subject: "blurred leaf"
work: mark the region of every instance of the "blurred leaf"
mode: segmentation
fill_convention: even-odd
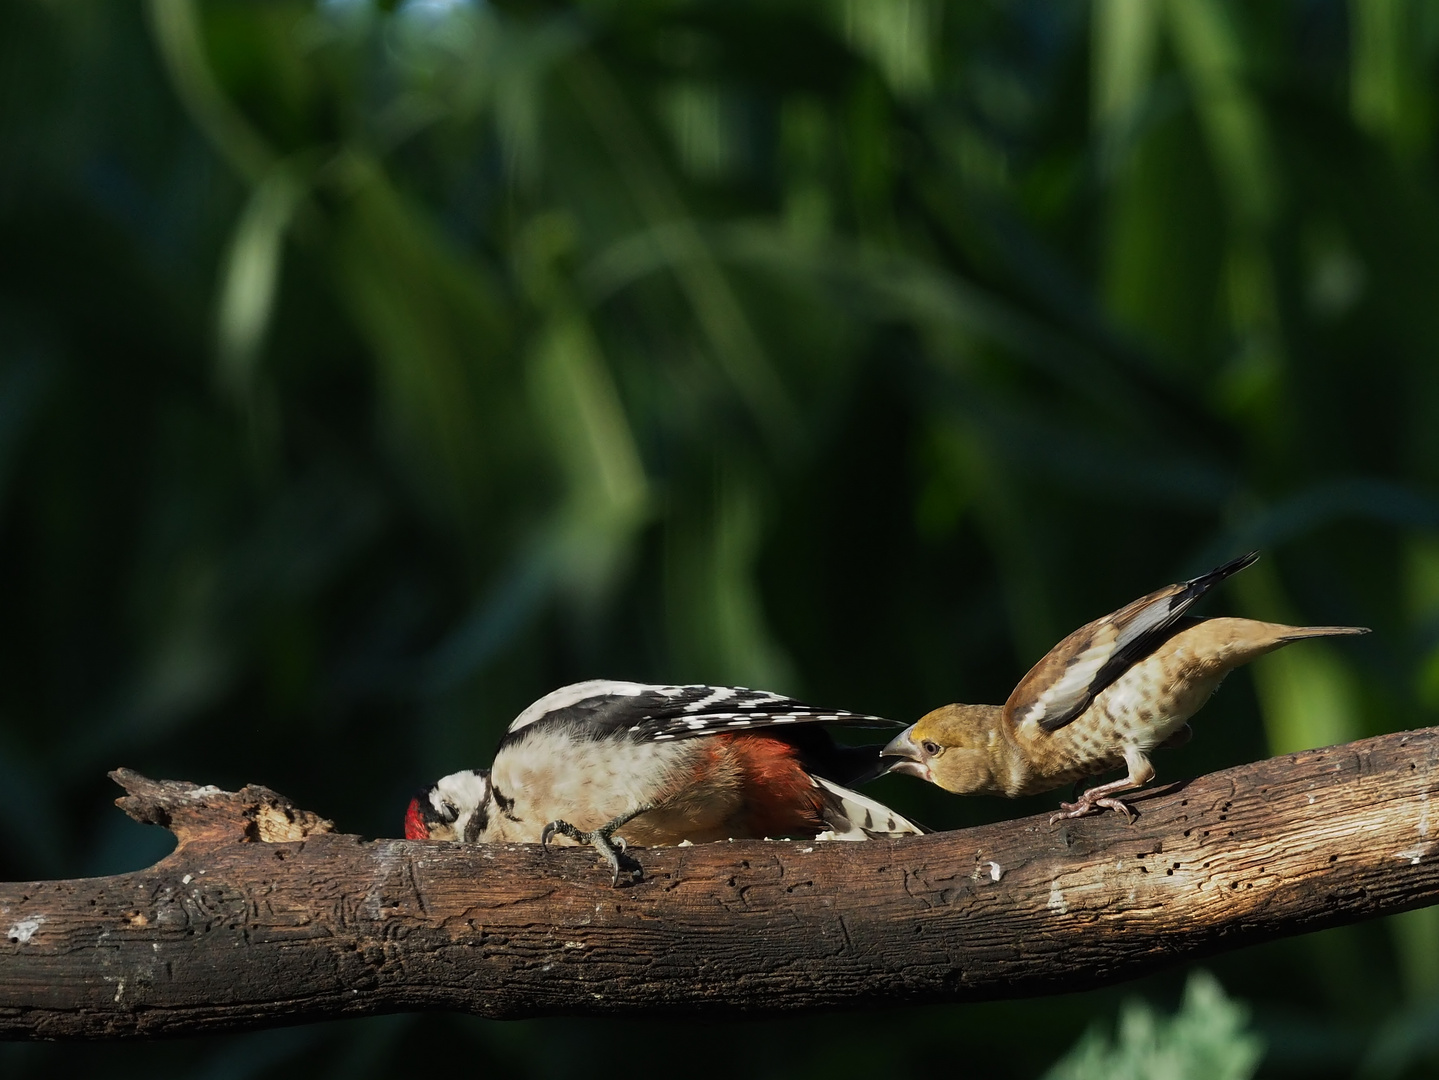
[[[1101,139],[1101,153],[1108,167],[1113,168],[1128,143],[1133,139],[1146,103],[1164,7],[1150,0],[1096,0],[1092,8],[1093,87],[1091,111]]]
[[[346,163],[350,203],[336,247],[336,276],[353,318],[371,346],[384,389],[383,402],[397,438],[418,454],[415,463],[421,477],[439,469],[430,493],[462,520],[474,520],[478,498],[491,480],[495,463],[487,449],[487,434],[477,421],[481,417],[502,426],[514,412],[505,374],[493,365],[509,344],[510,329],[503,317],[494,281],[446,246],[427,221],[391,185],[375,162],[356,156]]]
[[[1259,548],[1274,548],[1347,519],[1389,524],[1406,529],[1431,529],[1439,527],[1439,500],[1422,489],[1383,478],[1342,476],[1329,478],[1311,486],[1295,486],[1288,494],[1247,514],[1236,533],[1243,543]]]
[[[1361,720],[1359,687],[1343,647],[1321,640],[1301,642],[1261,658],[1251,665],[1271,753],[1278,755],[1346,742],[1366,734]],[[1259,563],[1233,582],[1249,617],[1302,626],[1305,621],[1295,615],[1281,591],[1273,560]]]
[[[1202,970],[1190,975],[1179,1012],[1171,1018],[1163,1018],[1144,1002],[1131,1001],[1122,1008],[1114,1041],[1093,1027],[1078,1045],[1046,1074],[1046,1080],[1224,1080],[1243,1080],[1254,1075],[1264,1054],[1263,1041],[1246,1027],[1250,1010],[1226,996],[1217,979]]]
[[[1439,991],[1439,906],[1429,906],[1402,913],[1387,920],[1387,925],[1393,938],[1398,964],[1411,1000],[1420,1000],[1435,996]]]
[[[718,250],[737,260],[758,262],[810,280],[829,281],[844,285],[842,304],[850,311],[858,299],[872,308],[856,312],[877,319],[901,318],[953,346],[949,351],[936,350],[931,360],[939,368],[955,371],[954,358],[972,355],[977,342],[986,339],[1005,348],[1013,358],[1033,367],[1120,424],[1143,427],[1152,422],[1159,404],[1146,396],[1145,389],[1122,377],[1110,360],[997,295],[925,261],[868,247],[835,242],[812,248],[798,248],[785,233],[748,225],[727,234]],[[618,245],[588,272],[597,291],[617,287],[617,281],[642,270],[644,253],[636,247]]]
[[[207,58],[197,8],[192,0],[149,0],[147,7],[151,28],[175,89],[193,121],[238,173],[255,184],[260,184],[271,170],[274,154],[260,134],[230,102],[214,76]]]
[[[1358,738],[1366,732],[1360,719],[1358,685],[1336,648],[1317,643],[1308,648],[1287,649],[1255,663],[1254,674],[1271,752],[1277,754],[1334,745]]]
[[[1405,547],[1404,588],[1408,616],[1421,649],[1421,658],[1416,670],[1414,690],[1416,698],[1430,710],[1439,710],[1439,538],[1427,533],[1410,537]]]
[[[495,586],[466,616],[453,626],[427,659],[420,683],[427,694],[437,695],[450,691],[476,674],[514,644],[519,635],[537,615],[553,592],[556,560],[549,549],[539,546],[516,565],[500,568]]]
[[[685,81],[677,84],[662,99],[661,106],[672,132],[679,156],[688,171],[699,179],[722,179],[735,165],[739,150],[734,122],[725,96],[718,86],[697,81]]]
[[[724,274],[685,208],[672,182],[642,128],[606,71],[591,59],[574,66],[575,93],[627,184],[667,267],[676,275],[717,362],[730,378],[766,433],[782,447],[799,436],[797,411]]]
[[[701,515],[672,504],[666,561],[666,616],[679,671],[674,680],[773,687],[783,692],[798,693],[797,678],[789,660],[769,631],[754,576],[763,524],[761,502],[754,481],[731,469],[720,470],[709,486],[710,500]]]
[[[1362,1080],[1387,1080],[1408,1075],[1422,1075],[1432,1069],[1434,1061],[1439,1058],[1439,998],[1431,992],[1388,1019],[1375,1034],[1356,1072]],[[1408,913],[1412,915],[1432,915],[1434,908]],[[1429,1070],[1416,1073],[1415,1065],[1429,1065]]]
[[[1044,560],[1040,541],[1026,528],[1027,510],[1023,500],[1023,485],[1016,482],[994,442],[976,425],[950,423],[935,430],[935,445],[958,477],[962,477],[962,497],[971,502],[981,531],[996,554],[995,568],[1004,584],[1004,609],[1020,656],[1039,658],[1065,633],[1059,628],[1053,603],[1037,569]]]
[[[539,337],[529,365],[530,383],[536,422],[546,430],[566,478],[567,493],[556,528],[555,541],[565,584],[591,606],[611,588],[616,572],[648,510],[649,497],[644,471],[622,404],[589,327],[574,313],[559,313]]]
[[[1407,157],[1423,149],[1431,122],[1429,101],[1418,70],[1419,65],[1417,5],[1407,0],[1350,0],[1349,11],[1353,29],[1350,93],[1351,110],[1357,124],[1390,144],[1396,152]]]
[[[304,191],[289,167],[282,165],[271,170],[258,184],[238,222],[222,267],[217,317],[218,367],[221,385],[239,401],[246,402],[251,398],[260,351],[271,317],[280,274],[284,237]]]
[[[1276,211],[1277,180],[1260,108],[1242,81],[1242,50],[1227,7],[1218,0],[1170,0],[1166,7],[1175,48],[1194,87],[1197,108],[1221,176],[1225,182],[1232,210],[1242,223],[1254,227],[1264,227]]]
[[[173,569],[166,612],[154,639],[147,643],[134,687],[125,697],[119,721],[127,738],[165,733],[213,702],[229,688],[238,671],[235,644],[221,628],[223,576],[218,559],[195,552]]]
[[[931,49],[944,7],[929,0],[842,0],[841,9],[845,35],[856,48],[875,62],[895,92],[902,96],[918,95],[930,89],[932,81]]]

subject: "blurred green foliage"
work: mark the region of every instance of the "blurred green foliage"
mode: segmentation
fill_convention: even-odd
[[[749,683],[905,719],[952,699],[998,701],[1041,652],[1080,622],[1253,546],[1266,558],[1208,603],[1211,610],[1375,628],[1363,641],[1289,649],[1236,676],[1199,719],[1193,745],[1159,762],[1161,779],[1439,719],[1439,203],[1435,152],[1439,8],[1413,0],[1094,0],[1089,5],[922,0],[297,3],[12,0],[0,6],[0,751],[0,869],[9,879],[133,870],[164,851],[165,839],[111,809],[111,766],[225,785],[264,782],[359,833],[394,834],[409,790],[459,766],[484,764],[507,720],[541,692],[585,676]],[[109,1074],[384,1076],[448,1066],[518,1075],[625,1074],[709,1045],[696,1072],[857,1075],[898,1068],[1037,1076],[1134,987],[1062,999],[739,1026],[400,1017],[156,1046],[3,1048],[7,1077],[102,1066]],[[1272,1074],[1418,1076],[1439,1062],[1439,921],[1432,910],[1218,958],[1217,976],[1254,1010]],[[1029,812],[1050,804],[966,801],[893,777],[873,790],[938,827]],[[1157,1001],[1178,999],[1179,971],[1138,987]]]
[[[1262,1041],[1246,1030],[1247,1009],[1229,999],[1211,974],[1198,970],[1190,976],[1179,1012],[1171,1018],[1161,1018],[1143,1001],[1130,1001],[1122,1008],[1113,1042],[1099,1028],[1090,1029],[1080,1043],[1045,1075],[1045,1080],[1249,1080],[1263,1054]]]

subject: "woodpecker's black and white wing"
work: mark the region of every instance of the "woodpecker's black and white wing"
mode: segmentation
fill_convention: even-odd
[[[1213,586],[1255,562],[1259,555],[1253,551],[1196,578],[1160,589],[1084,626],[1067,636],[1038,662],[1018,684],[1006,703],[1006,718],[1016,726],[1033,724],[1050,733],[1079,717],[1097,695],[1181,628],[1187,610]]]
[[[896,720],[842,710],[821,709],[771,691],[703,685],[659,685],[607,680],[592,680],[556,689],[527,708],[512,722],[501,745],[522,739],[540,725],[565,725],[582,737],[598,739],[625,734],[638,741],[667,741],[707,735],[806,724],[849,724],[863,726],[901,726]]]
[[[888,837],[926,834],[932,830],[902,816],[884,804],[849,788],[819,776],[813,776],[812,781],[821,794],[822,816],[827,828],[815,839],[857,841]]]

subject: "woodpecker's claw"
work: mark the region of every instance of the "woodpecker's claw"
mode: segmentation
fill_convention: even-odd
[[[583,844],[588,844],[600,853],[612,870],[612,887],[619,887],[622,877],[627,873],[632,884],[643,880],[643,870],[638,861],[626,854],[627,843],[620,837],[611,837],[614,831],[623,821],[612,822],[592,832],[584,832],[566,821],[556,820],[544,825],[541,836],[541,847],[547,851],[549,842],[557,832]]]

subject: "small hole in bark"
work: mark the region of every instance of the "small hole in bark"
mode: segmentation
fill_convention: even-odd
[[[1338,855],[1332,855],[1329,857],[1329,861],[1331,864],[1337,861]]]
[[[1167,869],[1166,872],[1166,876],[1173,876],[1173,869]]]

